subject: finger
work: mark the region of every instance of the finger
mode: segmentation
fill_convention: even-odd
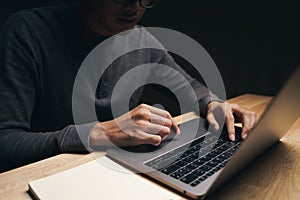
[[[166,126],[170,128],[173,126],[173,123],[171,119],[164,117],[161,116],[156,114],[150,113],[150,122],[156,124]]]
[[[138,137],[135,137],[136,142],[134,142],[138,144],[136,145],[143,144],[150,144],[156,146],[157,146],[161,143],[162,139],[162,137],[158,135],[156,135],[150,134],[142,131],[140,132],[139,133]]]
[[[251,112],[250,115],[249,119],[250,117],[250,129],[247,134],[243,135],[245,136],[242,135],[242,138],[245,139],[251,132],[254,127],[255,127],[256,123],[256,114],[253,112]]]
[[[149,109],[149,111],[153,113],[154,114],[161,115],[159,116],[165,117],[170,119],[172,118],[171,114],[167,111],[162,109],[147,105],[144,105],[145,107]]]
[[[243,115],[243,119],[242,124],[243,126],[241,135],[243,139],[245,139],[252,128],[251,118],[252,118],[250,114],[248,113],[244,113]]]
[[[151,123],[150,122],[148,126],[141,127],[143,131],[149,134],[153,134],[152,135],[156,134],[162,137],[163,138],[169,135],[171,131],[170,132],[170,128],[165,126]]]
[[[257,121],[257,117],[255,112],[252,112],[252,118],[251,116],[252,121],[251,119],[252,126],[252,130],[255,126]]]
[[[175,133],[179,135],[180,134],[180,130],[178,125],[172,117],[171,119],[172,123],[172,127],[171,127],[174,131]]]
[[[174,130],[173,131],[177,134],[180,134],[180,130],[177,124],[173,118],[169,119],[170,118],[163,117],[159,115],[151,113],[150,115],[151,123],[152,123],[165,126],[170,128]]]
[[[174,131],[176,134],[180,134],[180,130],[177,123],[174,121],[170,113],[167,111],[151,106],[147,105],[145,105],[150,111],[151,112],[156,115],[158,115],[164,118],[166,118],[170,120],[171,120],[172,124],[171,127]]]
[[[161,136],[162,137],[168,136],[170,133],[171,132],[170,127],[149,122],[150,121],[144,120],[138,120],[140,121],[136,121],[136,125],[137,125],[136,129],[140,131],[142,131],[152,135],[157,134]]]
[[[207,120],[210,125],[212,125],[214,131],[218,131],[219,129],[219,125],[216,119],[215,118],[213,113],[211,112],[210,111],[207,115]]]
[[[236,104],[231,104],[232,111],[234,114],[235,118],[235,122],[241,122],[242,124],[243,118],[243,114],[248,111],[246,111],[246,110],[240,107]]]
[[[162,139],[161,138],[159,135],[154,135],[146,133],[143,130],[139,129],[134,131],[131,131],[130,135],[129,133],[114,134],[113,137],[109,137],[108,140],[114,144],[121,147],[141,145],[142,144],[149,144],[157,146],[160,144]]]
[[[228,109],[225,117],[226,127],[227,125],[228,135],[230,140],[235,141],[235,134],[234,121],[234,117],[232,112],[231,109]]]

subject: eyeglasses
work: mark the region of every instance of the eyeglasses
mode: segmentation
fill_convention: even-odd
[[[144,8],[149,9],[154,7],[158,4],[159,0],[139,0],[140,6]],[[137,0],[113,0],[114,2],[124,5],[128,5],[134,2],[135,1]]]

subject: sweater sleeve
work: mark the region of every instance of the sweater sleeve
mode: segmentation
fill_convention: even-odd
[[[159,77],[159,79],[162,79],[176,91],[179,91],[179,95],[184,95],[185,102],[186,104],[190,103],[192,105],[185,105],[182,111],[186,112],[190,111],[196,103],[199,107],[200,114],[207,115],[207,107],[210,102],[214,101],[225,102],[221,99],[204,85],[189,74],[181,67],[177,64],[170,54],[165,50],[157,50],[153,52],[155,52],[157,60],[152,62],[161,64],[169,67],[169,69],[159,69],[154,71],[154,76]],[[190,85],[196,97],[196,102],[191,101],[187,101],[188,99],[192,100],[193,98],[191,92],[189,92],[188,85]],[[180,73],[181,77],[178,75]]]
[[[81,152],[86,151],[86,146],[88,146],[89,135],[89,131],[93,124],[86,124],[77,126],[73,125],[66,126],[64,129],[51,132],[31,132],[31,117],[34,110],[39,92],[39,73],[37,69],[37,50],[34,38],[26,22],[19,12],[8,19],[1,31],[0,40],[0,132],[0,171],[2,171],[17,167],[55,155],[60,153],[69,152]]]

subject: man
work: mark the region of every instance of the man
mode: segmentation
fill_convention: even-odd
[[[149,61],[143,52],[134,52],[137,54],[135,62],[131,63],[120,60],[107,71],[101,79],[96,94],[96,111],[100,113],[99,122],[87,122],[75,127],[72,112],[72,91],[76,75],[82,62],[92,49],[112,35],[134,28],[143,15],[146,9],[155,5],[157,1],[147,0],[84,0],[80,4],[54,7],[33,9],[20,12],[11,16],[2,29],[0,39],[0,102],[0,147],[1,171],[10,169],[61,153],[70,152],[85,152],[86,148],[107,146],[111,142],[120,146],[132,146],[140,144],[159,145],[164,138],[169,135],[172,129],[177,133],[181,132],[168,111],[143,104],[136,104],[132,110],[113,120],[110,109],[111,93],[116,82],[125,72],[139,63]],[[240,120],[243,124],[242,137],[245,138],[254,125],[256,118],[254,113],[245,110],[238,106],[222,102],[214,95],[209,95],[208,90],[178,67],[169,54],[153,51],[150,59],[155,59],[174,68],[184,75],[196,91],[202,113],[206,114],[208,122],[217,130],[220,126],[217,121],[216,110],[221,110],[225,116],[226,126],[231,140],[235,140],[234,122]],[[83,130],[78,134],[77,129]]]

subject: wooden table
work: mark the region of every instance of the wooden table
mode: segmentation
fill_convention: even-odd
[[[209,199],[228,199],[232,200],[251,199],[299,199],[300,195],[300,117],[279,144],[272,148],[234,178],[228,182],[213,196]],[[88,162],[92,160],[96,157],[103,156],[105,152],[98,152],[96,153],[83,155],[73,154],[63,154],[53,157],[16,169],[0,174],[0,199],[31,199],[27,192],[28,190],[28,182],[37,179],[61,172]],[[271,97],[247,94],[229,100],[230,103],[236,103],[243,107],[256,112],[260,117],[263,112],[271,100]],[[174,118],[179,122],[185,121],[195,117],[193,114],[189,114]]]

